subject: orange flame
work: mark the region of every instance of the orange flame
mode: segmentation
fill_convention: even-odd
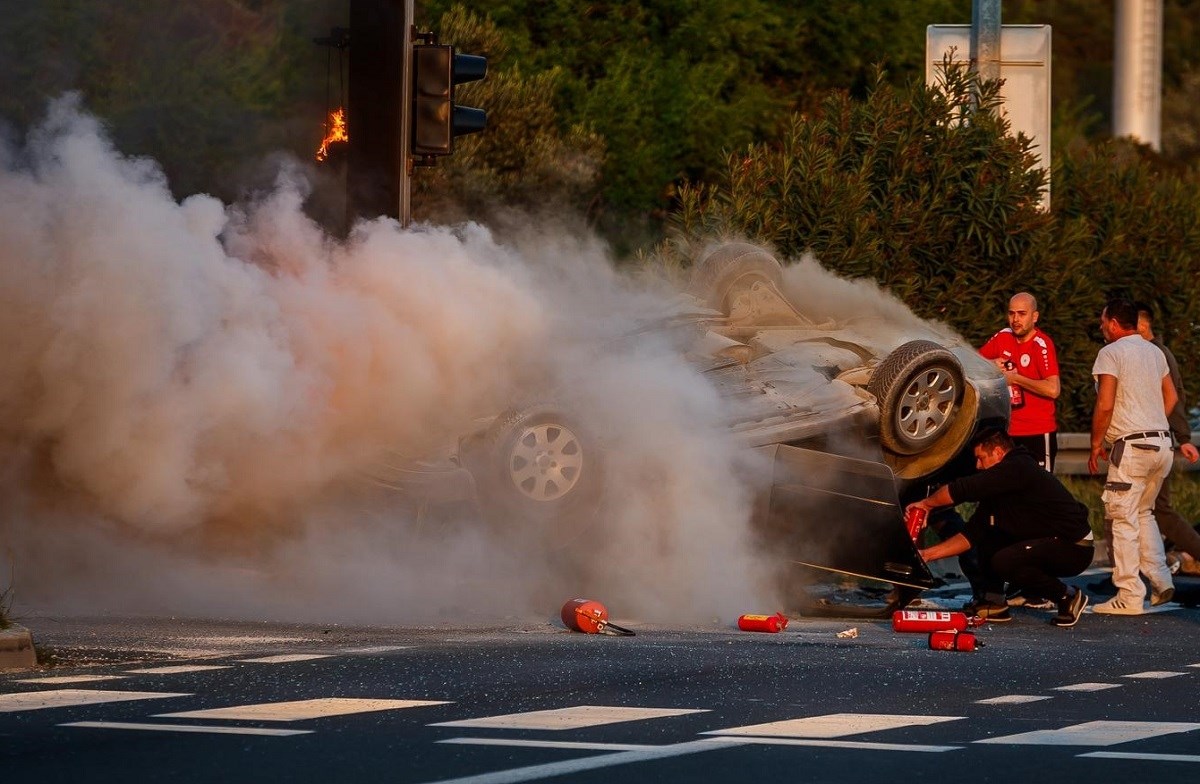
[[[349,141],[344,108],[340,108],[330,113],[329,130],[316,153],[316,161],[325,161],[329,153],[329,147],[332,143]]]

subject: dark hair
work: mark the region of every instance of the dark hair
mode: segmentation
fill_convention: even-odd
[[[986,427],[977,432],[972,441],[972,447],[982,447],[986,449],[1001,448],[1007,452],[1015,447],[1015,443],[1011,437],[1003,430],[995,427]]]
[[[1108,301],[1105,308],[1108,319],[1114,321],[1122,328],[1128,330],[1135,330],[1137,325],[1138,308],[1130,300],[1123,298],[1115,298]]]
[[[1154,321],[1154,312],[1152,306],[1144,301],[1137,301],[1134,303],[1139,316],[1140,317],[1144,315],[1148,322],[1153,323]]]

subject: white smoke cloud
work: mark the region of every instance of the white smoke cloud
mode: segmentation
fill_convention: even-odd
[[[384,621],[428,620],[450,610],[485,617],[547,613],[584,589],[600,591],[616,616],[724,618],[777,601],[754,575],[747,491],[734,478],[743,456],[720,429],[722,403],[668,343],[621,344],[614,338],[667,305],[667,292],[618,275],[597,240],[548,230],[531,232],[517,245],[502,245],[483,227],[401,229],[385,219],[359,224],[346,242],[334,241],[303,214],[303,179],[285,173],[275,191],[250,204],[229,207],[204,194],[176,201],[154,161],[123,157],[73,98],[57,101],[23,147],[4,151],[0,169],[0,327],[9,343],[0,355],[0,526],[18,570],[20,600],[59,608]],[[353,481],[387,453],[413,458],[433,453],[487,415],[533,396],[531,390],[567,395],[603,440],[616,493],[603,525],[584,531],[585,558],[527,546],[540,532],[511,537],[462,512],[447,525],[433,525],[411,505],[366,503]]]

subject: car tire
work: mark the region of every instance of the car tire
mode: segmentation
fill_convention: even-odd
[[[914,340],[902,345],[886,357],[874,371],[866,389],[877,398],[880,411],[880,440],[883,447],[899,455],[913,455],[930,448],[948,432],[960,410],[965,388],[964,374],[961,365],[951,352],[939,344],[926,340]]]
[[[463,462],[475,479],[481,510],[489,520],[506,525],[534,526],[533,534],[546,537],[548,542],[570,534],[595,517],[604,485],[603,462],[597,440],[573,418],[554,405],[539,404],[508,411],[497,417],[481,438],[471,443],[462,456]]]
[[[723,244],[705,256],[694,268],[692,291],[711,307],[726,314],[730,313],[731,295],[758,282],[765,282],[776,288],[780,288],[782,284],[782,267],[776,259],[759,247],[746,243],[734,243]]]

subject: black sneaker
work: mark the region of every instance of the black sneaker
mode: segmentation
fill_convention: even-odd
[[[978,617],[988,622],[1001,623],[1010,621],[1012,617],[1006,604],[998,604],[982,601],[965,604],[962,610],[966,615]]]
[[[1074,626],[1078,621],[1084,609],[1088,603],[1088,595],[1078,588],[1070,587],[1068,595],[1058,602],[1058,614],[1050,621],[1054,625],[1065,628]]]
[[[1056,603],[1052,601],[1038,597],[1029,596],[1020,591],[1007,596],[1006,601],[1009,607],[1023,607],[1027,609],[1040,609],[1042,610],[1055,609]]]

